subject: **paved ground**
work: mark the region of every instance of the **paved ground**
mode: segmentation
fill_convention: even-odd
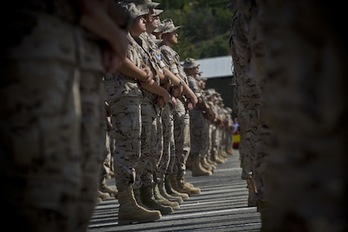
[[[260,231],[260,216],[255,207],[247,207],[247,190],[245,181],[240,179],[241,170],[239,167],[239,155],[237,151],[234,156],[229,156],[227,161],[223,164],[219,164],[213,175],[206,177],[192,177],[190,171],[187,172],[185,179],[196,186],[201,188],[202,193],[200,195],[192,196],[182,204],[180,209],[169,215],[165,215],[159,220],[155,222],[144,223],[120,226],[117,222],[117,212],[119,204],[116,200],[112,199],[104,201],[98,204],[96,208],[89,228],[89,232],[98,232],[127,231],[138,232],[142,231],[151,232],[172,232],[197,231],[202,232],[206,231],[217,232],[248,231]],[[107,184],[114,185],[113,179],[109,179]]]

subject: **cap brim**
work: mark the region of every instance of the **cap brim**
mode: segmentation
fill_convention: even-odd
[[[157,28],[152,32],[159,33],[163,32],[162,31],[161,29]]]
[[[153,14],[154,16],[158,16],[162,13],[163,13],[164,10],[158,9],[154,9],[154,13]]]
[[[171,33],[176,31],[181,28],[181,26],[177,26],[175,27],[170,30],[169,30],[166,32],[164,33]]]
[[[150,2],[152,3],[148,3],[147,6],[150,8],[155,8],[159,5],[161,4],[157,2]]]

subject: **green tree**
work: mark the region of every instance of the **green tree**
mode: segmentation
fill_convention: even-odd
[[[227,55],[230,53],[228,42],[228,37],[232,15],[232,11],[226,6],[231,0],[192,0],[194,1],[180,0],[173,1],[165,0],[154,1],[156,2],[160,2],[159,8],[165,9],[160,19],[169,18],[173,20],[175,25],[181,25],[182,27],[179,31],[179,43],[175,48],[181,57],[206,58]]]

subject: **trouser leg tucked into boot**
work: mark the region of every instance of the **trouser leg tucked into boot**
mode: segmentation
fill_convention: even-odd
[[[156,201],[154,197],[153,190],[152,186],[147,186],[149,187],[144,187],[140,188],[140,195],[142,204],[146,206],[149,209],[155,210],[159,210],[163,215],[172,213],[174,210],[172,207],[168,206],[161,205],[160,203]]]
[[[173,175],[171,175],[167,177],[166,180],[165,185],[166,183],[166,188],[167,192],[171,194],[172,195],[176,196],[180,196],[183,200],[185,200],[189,199],[189,195],[183,192],[178,191],[179,188],[178,185],[176,177]]]
[[[184,177],[184,173],[182,173],[176,178],[177,186],[178,187],[180,192],[183,192],[189,195],[190,196],[198,194],[202,193],[201,192],[200,188],[198,188],[194,186],[190,183],[185,181]]]
[[[108,186],[105,182],[104,180],[100,185],[100,191],[106,193],[110,194],[110,196],[112,196],[116,198],[117,200],[118,196],[118,192],[117,189],[112,188]]]
[[[119,225],[135,223],[144,222],[148,222],[157,220],[161,218],[162,216],[160,211],[156,210],[149,210],[141,206],[136,202],[132,188],[128,188],[128,189],[118,193],[118,201],[120,205],[119,207],[118,218],[118,223]]]
[[[157,183],[153,185],[153,191],[156,202],[157,201],[161,204],[163,205],[172,207],[175,210],[180,208],[180,206],[178,202],[176,201],[171,201],[164,197],[161,193],[159,189],[159,187]]]
[[[175,201],[179,203],[180,204],[184,203],[183,202],[183,200],[180,196],[174,195],[172,195],[168,192],[167,192],[165,184],[165,180],[160,180],[158,183],[158,185],[161,195],[165,197],[167,199],[171,201]]]
[[[212,175],[211,171],[207,170],[201,165],[201,161],[199,156],[195,156],[197,157],[192,158],[192,175],[193,177],[200,176],[207,176]]]
[[[206,161],[206,157],[201,157],[200,159],[201,165],[203,168],[211,172],[212,173],[214,172],[214,168],[215,168],[213,165],[209,164],[207,160]]]

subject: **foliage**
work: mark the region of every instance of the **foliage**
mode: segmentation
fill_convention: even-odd
[[[152,0],[155,2],[159,2],[161,4],[157,7],[165,10],[161,15],[161,19],[170,18],[173,20],[175,25],[181,25],[182,27],[179,31],[179,43],[175,48],[182,58],[187,57],[192,57],[197,59],[228,55],[230,51],[228,44],[230,26],[233,13],[227,6],[231,1],[229,0],[174,0]]]

